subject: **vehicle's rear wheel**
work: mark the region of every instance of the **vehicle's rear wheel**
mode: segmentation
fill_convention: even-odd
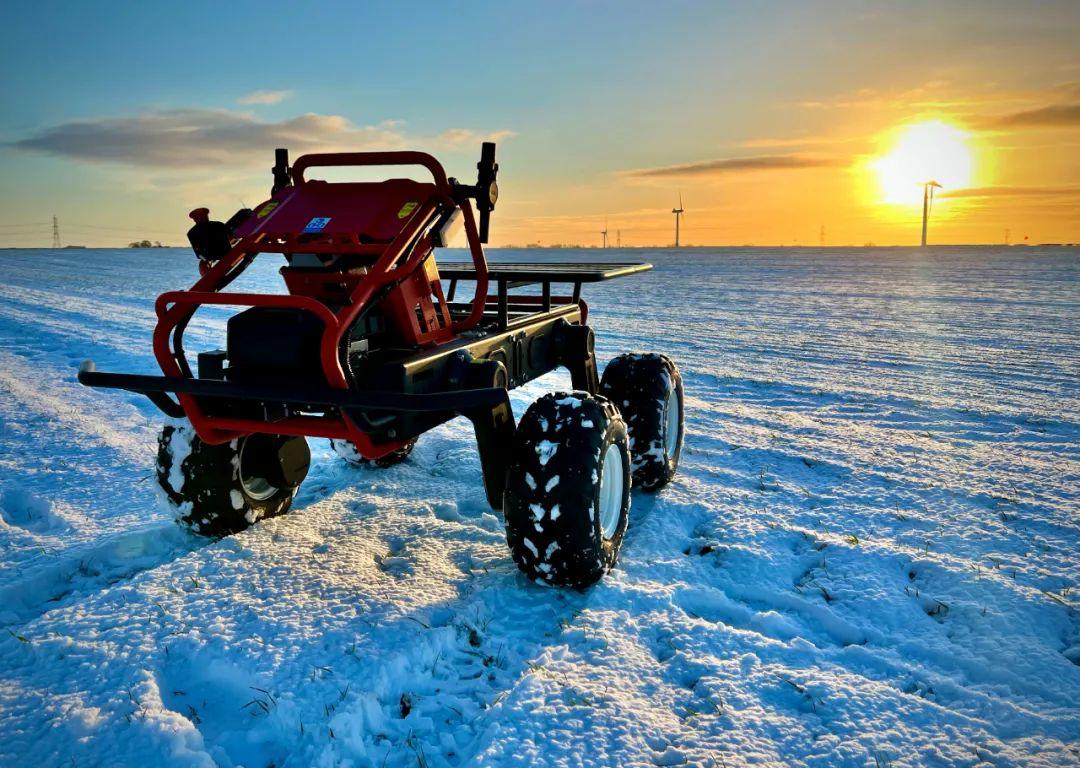
[[[330,439],[331,447],[337,455],[351,465],[359,467],[373,467],[386,468],[404,462],[412,452],[416,444],[416,439],[411,440],[403,447],[375,460],[366,459],[358,452],[352,442],[346,440]]]
[[[646,491],[656,491],[670,482],[676,475],[684,438],[684,398],[682,378],[673,361],[661,354],[624,354],[611,361],[605,369],[600,385],[600,394],[609,399],[616,405],[626,422],[629,431],[634,483]]]
[[[241,531],[261,519],[283,514],[288,510],[297,489],[308,472],[310,454],[305,438],[257,434],[243,437],[222,445],[209,445],[200,439],[188,423],[178,425],[166,425],[160,434],[156,468],[158,482],[177,514],[178,521],[203,535],[220,537]]]
[[[630,458],[626,427],[617,409],[606,399],[578,392],[547,394],[532,405],[521,420],[512,452],[503,506],[508,544],[519,568],[531,578],[556,585],[583,588],[594,583],[615,564],[627,526],[630,503]]]

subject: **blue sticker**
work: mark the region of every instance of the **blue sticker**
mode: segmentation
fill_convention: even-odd
[[[327,225],[331,219],[328,217],[315,217],[310,220],[303,230],[303,233],[314,233],[321,232]]]

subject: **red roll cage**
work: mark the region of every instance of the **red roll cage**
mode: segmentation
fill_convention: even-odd
[[[349,385],[341,362],[342,341],[352,324],[371,302],[383,299],[383,289],[394,288],[410,294],[407,298],[430,302],[431,291],[446,306],[436,272],[434,280],[409,280],[425,270],[425,262],[432,257],[431,227],[447,211],[460,210],[475,272],[475,290],[468,315],[429,335],[441,343],[475,327],[483,317],[488,288],[488,269],[473,209],[467,198],[455,197],[453,184],[436,158],[418,151],[309,154],[299,157],[291,168],[292,184],[281,189],[236,231],[239,238],[226,255],[207,270],[189,290],[164,292],[155,303],[158,321],[153,338],[154,354],[165,376],[176,379],[192,377],[182,345],[183,331],[198,308],[207,304],[258,307],[294,308],[310,312],[324,323],[319,353],[324,377],[331,388],[345,390]],[[283,219],[320,221],[321,210],[311,208],[306,189],[313,184],[327,184],[304,179],[307,168],[337,166],[396,166],[419,165],[431,172],[434,184],[413,184],[412,189],[426,192],[426,197],[402,207],[397,215],[402,224],[390,242],[366,242],[357,223],[376,214],[370,209],[329,219],[325,228],[314,232],[280,228]],[[347,302],[335,309],[317,296],[299,294],[295,286],[287,282],[288,294],[280,295],[223,292],[224,288],[261,253],[354,255],[369,257],[372,265],[349,285]],[[177,397],[198,435],[209,444],[223,443],[256,432],[349,439],[363,456],[373,460],[403,447],[405,441],[375,444],[343,410],[337,415],[293,415],[274,421],[208,415],[193,395],[178,393]],[[356,190],[372,184],[353,183],[339,186]]]

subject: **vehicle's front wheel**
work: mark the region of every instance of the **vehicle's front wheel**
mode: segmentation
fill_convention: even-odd
[[[616,562],[628,521],[630,502],[630,458],[626,426],[617,409],[605,399],[578,392],[548,394],[532,404],[520,422],[512,453],[503,505],[508,545],[519,568],[531,578],[556,585],[584,588],[598,581]]]
[[[202,535],[220,537],[241,531],[261,519],[283,514],[288,510],[297,489],[308,472],[310,454],[305,438],[257,434],[243,437],[225,444],[209,445],[200,439],[188,423],[177,425],[166,425],[160,434],[156,468],[158,482],[176,512],[178,521]]]

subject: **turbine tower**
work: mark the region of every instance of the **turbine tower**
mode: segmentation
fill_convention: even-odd
[[[923,183],[924,189],[921,246],[926,248],[927,242],[927,230],[929,213],[932,206],[935,188],[941,188],[941,185],[935,181],[931,180]]]
[[[607,220],[605,220],[605,227],[600,233],[602,236],[602,247],[606,249],[608,246],[608,229]]]
[[[680,247],[680,217],[684,214],[684,210],[681,196],[681,192],[679,195],[679,204],[677,208],[672,209],[672,212],[675,216],[675,242],[674,247],[676,248]]]

